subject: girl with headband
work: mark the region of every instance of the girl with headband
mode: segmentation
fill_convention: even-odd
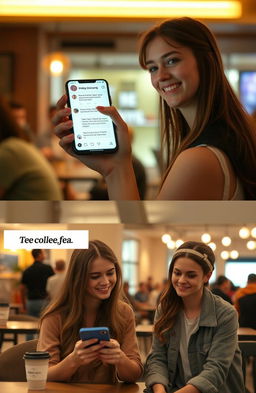
[[[145,379],[147,387],[145,393],[169,393],[173,392],[186,393],[245,393],[240,350],[238,345],[237,329],[238,325],[237,313],[234,307],[219,297],[211,293],[207,286],[214,267],[215,256],[210,247],[203,243],[190,241],[182,244],[173,255],[169,270],[168,286],[162,296],[156,313],[152,348],[146,363]]]

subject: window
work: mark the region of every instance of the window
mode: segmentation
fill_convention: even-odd
[[[127,239],[123,241],[122,249],[122,253],[123,281],[127,281],[129,284],[129,291],[131,295],[135,294],[138,283],[138,275],[139,253],[139,241],[135,239]]]
[[[231,260],[227,260],[225,264],[225,276],[231,280],[235,286],[244,287],[246,286],[248,275],[256,272],[256,260],[255,258],[251,258],[247,257],[249,258],[240,258],[235,261]]]

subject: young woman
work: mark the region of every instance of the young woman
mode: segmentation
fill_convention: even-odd
[[[121,294],[122,282],[120,266],[113,252],[105,243],[98,241],[89,241],[89,248],[84,250],[75,250],[72,255],[63,286],[56,300],[48,306],[42,316],[39,340],[37,349],[49,352],[51,356],[48,377],[48,381],[59,381],[114,384],[119,379],[123,381],[135,382],[140,376],[142,372],[142,367],[136,339],[134,315],[130,306],[122,300]],[[107,326],[110,330],[111,342],[92,339],[84,341],[79,340],[79,329],[83,327],[93,327],[95,326]]]
[[[163,294],[156,314],[152,349],[146,363],[146,378],[147,392],[162,393],[168,392],[191,393],[241,393],[245,392],[243,380],[240,351],[238,347],[237,329],[238,325],[236,310],[228,303],[221,298],[212,294],[206,287],[213,270],[215,257],[210,247],[202,243],[189,241],[182,244],[173,255],[169,270],[168,286]]]
[[[250,117],[246,114],[231,88],[225,76],[221,56],[214,37],[205,25],[191,18],[180,18],[167,21],[149,30],[141,37],[139,58],[141,66],[149,71],[152,85],[160,95],[160,118],[163,137],[163,151],[166,155],[167,167],[157,199],[174,200],[205,200],[256,199],[256,138],[255,127]],[[137,187],[131,162],[131,149],[126,125],[114,107],[97,107],[98,111],[111,117],[117,128],[119,147],[118,152],[111,156],[76,156],[85,164],[102,174],[106,181],[110,199],[139,199]],[[71,146],[73,138],[71,131],[72,121],[67,119],[71,111],[65,107],[68,98],[64,95],[57,104],[58,110],[54,119],[57,134],[61,139],[60,145],[69,153],[74,156]]]

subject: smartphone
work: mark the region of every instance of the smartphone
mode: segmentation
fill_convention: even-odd
[[[110,341],[110,336],[108,327],[94,327],[90,328],[81,328],[79,332],[81,340],[83,340],[83,341],[95,338],[99,340],[100,341]],[[97,344],[96,342],[95,344],[91,344],[93,345]]]
[[[66,91],[68,98],[68,105],[71,109],[71,113],[70,118],[73,122],[74,141],[73,146],[74,151],[78,154],[94,154],[113,153],[117,151],[118,147],[116,132],[116,128],[110,117],[102,114],[96,110],[96,106],[110,106],[111,104],[108,82],[103,79],[89,79],[85,80],[68,80],[65,85]]]

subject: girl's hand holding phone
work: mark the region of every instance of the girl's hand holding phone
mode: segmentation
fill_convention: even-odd
[[[101,346],[99,342],[98,344],[98,339],[92,339],[84,341],[80,340],[76,342],[74,349],[72,353],[73,356],[75,361],[76,362],[80,365],[86,365],[97,359],[99,359],[99,352],[102,348],[102,344]]]
[[[90,168],[100,173],[104,177],[108,176],[112,171],[112,170],[121,165],[127,160],[127,161],[131,160],[131,143],[127,125],[113,106],[105,107],[98,106],[96,109],[103,114],[109,116],[112,120],[116,127],[118,143],[119,147],[118,151],[112,154],[79,155],[75,153],[72,146],[74,139],[74,135],[71,130],[73,124],[71,120],[68,119],[71,112],[70,109],[65,107],[67,103],[67,95],[65,94],[59,100],[56,107],[57,111],[52,121],[55,126],[55,133],[60,139],[59,145],[69,154],[74,157],[75,157]]]
[[[103,363],[115,365],[119,363],[122,358],[123,358],[124,354],[120,347],[119,342],[114,339],[110,339],[110,341],[101,341],[100,344],[101,348],[99,351],[99,358]]]

